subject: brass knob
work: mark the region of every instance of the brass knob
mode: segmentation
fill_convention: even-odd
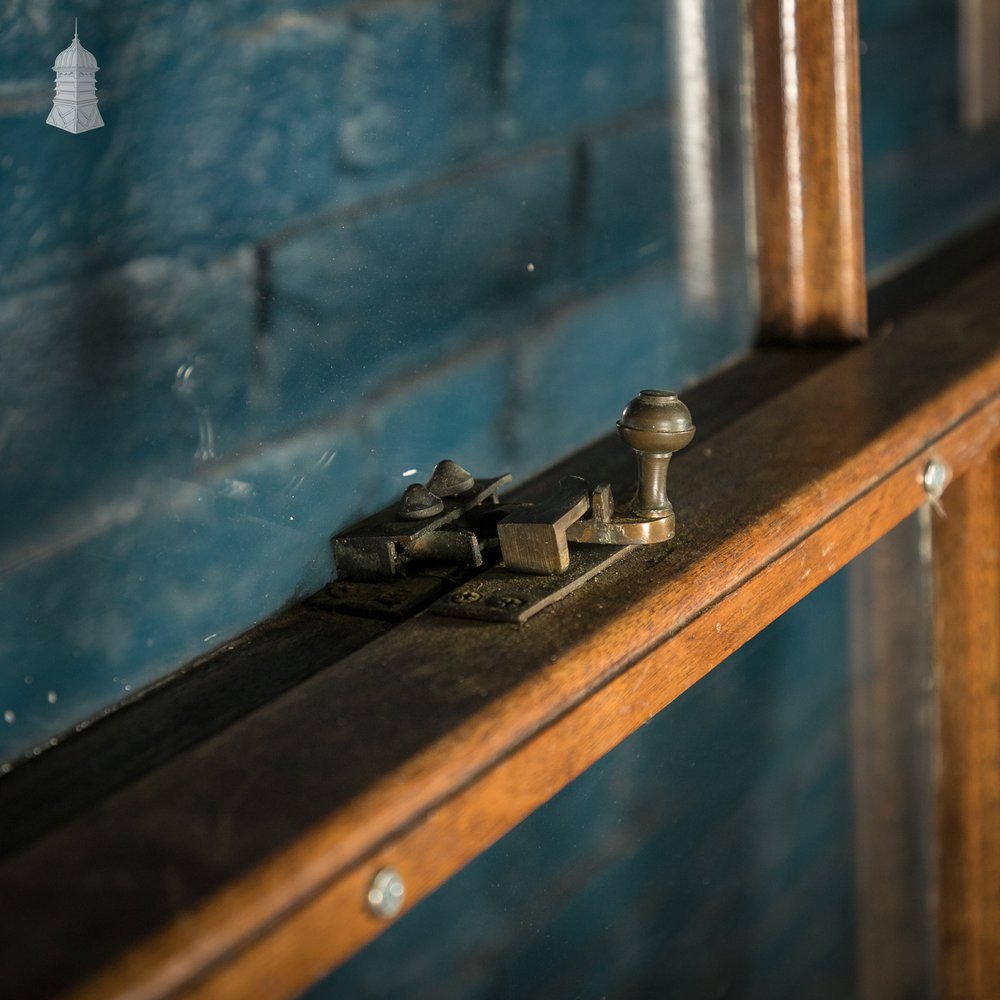
[[[638,483],[636,493],[628,505],[629,512],[634,516],[645,519],[661,519],[672,515],[672,506],[666,493],[667,471],[672,454],[686,446],[693,438],[695,431],[689,410],[672,390],[643,390],[625,408],[617,424],[620,436],[635,451],[638,461]]]

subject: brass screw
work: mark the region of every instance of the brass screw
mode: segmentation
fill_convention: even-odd
[[[414,483],[406,488],[396,513],[405,520],[421,520],[436,516],[442,512],[444,507],[442,499],[433,493],[420,483]]]
[[[452,460],[445,459],[437,463],[427,484],[427,488],[436,495],[442,497],[450,497],[459,495],[469,491],[474,487],[475,483],[474,477],[466,470]]]
[[[454,593],[451,597],[451,601],[458,604],[463,603],[473,603],[481,600],[482,595],[478,592],[473,590],[465,590]]]

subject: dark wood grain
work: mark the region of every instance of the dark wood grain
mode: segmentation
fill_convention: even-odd
[[[934,546],[939,723],[938,846],[939,955],[940,993],[943,997],[983,1000],[1000,996],[1000,451],[981,457],[944,495],[946,517],[935,521]]]
[[[321,891],[282,913],[260,936],[234,942],[235,949],[185,985],[184,995],[195,997],[243,996],[265,984],[269,995],[291,995],[384,928],[364,912],[362,902],[371,875],[385,864],[403,872],[411,900],[418,900],[585,769],[813,588],[891,528],[906,508],[920,502],[919,478],[927,452],[897,470],[879,490],[866,493],[842,517],[827,523],[666,639],[663,643],[559,715],[478,774],[456,784],[457,790],[413,823],[401,824],[402,832],[379,841],[374,852],[332,878]],[[115,995],[122,977],[134,972],[140,995],[159,996],[175,979],[151,982],[150,971],[173,973],[161,963],[164,954],[181,954],[191,962],[191,951],[208,943],[196,927],[217,927],[219,919],[246,916],[258,891],[284,892],[289,882],[301,876],[303,864],[334,852],[361,817],[344,816],[315,839],[267,865],[250,891],[231,890],[210,903],[182,931],[176,926],[150,946],[130,955],[131,966],[116,966],[79,995],[91,997]],[[980,447],[997,443],[1000,404],[996,404],[971,427],[963,425],[936,443],[935,448],[958,462],[969,461]],[[670,613],[670,602],[662,601],[636,608],[624,627],[649,633]],[[415,767],[424,772],[454,764],[455,756],[469,751],[462,738],[425,758]],[[549,691],[516,699],[520,711],[529,712]],[[489,743],[498,720],[486,719],[474,738]],[[560,660],[556,686],[579,666]],[[362,811],[394,804],[377,798],[356,804]],[[413,777],[405,768],[395,779],[405,787]],[[619,648],[627,639],[620,633],[612,640]],[[597,650],[583,653],[592,662]]]
[[[918,262],[908,262],[878,276],[877,282],[870,287],[868,295],[868,312],[871,329],[876,330],[946,293],[978,268],[985,266],[1000,253],[1000,218],[994,217],[984,223],[949,239]]]
[[[856,0],[752,0],[750,7],[753,42],[754,94],[754,150],[761,336],[772,341],[848,341],[864,338],[867,324],[861,186],[859,84]]]
[[[10,853],[142,774],[218,732],[287,689],[388,631],[390,616],[378,620],[357,610],[358,606],[372,603],[367,597],[354,602],[338,595],[334,584],[227,643],[224,647],[187,665],[90,721],[83,730],[62,734],[57,747],[26,758],[0,779],[0,856]],[[837,349],[819,348],[806,351],[761,349],[690,390],[686,396],[698,409],[701,441],[838,356]],[[612,434],[601,446],[578,453],[533,482],[521,484],[510,494],[516,498],[545,497],[570,470],[597,480],[607,473],[626,486],[634,475],[634,459]],[[430,604],[440,591],[428,588],[417,610]]]
[[[1,938],[0,993],[27,999],[71,988],[79,996],[290,995],[376,933],[382,926],[364,912],[364,887],[377,865],[389,861],[406,874],[410,906],[738,647],[923,502],[922,471],[930,454],[941,455],[959,472],[1000,441],[1000,272],[992,270],[902,325],[894,335],[847,353],[678,454],[671,487],[678,518],[678,538],[661,550],[636,551],[579,592],[521,627],[423,616],[388,633],[105,800],[0,864],[0,897],[14,901],[20,918]],[[582,458],[582,465],[625,450],[609,440]]]
[[[0,856],[6,855],[141,775],[222,729],[329,664],[331,660],[350,653],[390,628],[387,622],[334,612],[323,606],[322,593],[313,600],[275,616],[264,625],[246,632],[217,652],[192,663],[88,723],[83,730],[61,736],[60,744],[36,758],[26,759],[0,780]]]

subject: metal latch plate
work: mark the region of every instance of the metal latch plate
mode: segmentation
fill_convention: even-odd
[[[499,491],[511,481],[511,475],[475,481],[472,489],[461,496],[445,498],[441,503],[441,513],[426,519],[406,521],[398,518],[395,504],[363,521],[332,541],[334,557],[341,577],[357,581],[377,581],[395,578],[414,557],[429,557],[439,561],[449,561],[477,566],[483,564],[479,541],[473,532],[466,530],[449,530],[465,515],[489,501],[497,505]]]
[[[569,568],[560,575],[532,575],[510,571],[501,566],[479,574],[467,583],[434,602],[428,610],[437,614],[468,619],[514,623],[523,623],[548,606],[562,599],[610,565],[625,556],[632,548],[624,546],[569,543]]]
[[[416,576],[397,576],[390,581],[369,582],[365,581],[333,581],[310,599],[309,605],[318,609],[394,622],[403,621],[427,607],[434,599],[455,586],[457,581],[443,576],[420,575]]]

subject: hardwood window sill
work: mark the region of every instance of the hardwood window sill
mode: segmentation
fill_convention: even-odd
[[[405,876],[407,910],[796,602],[926,501],[922,473],[931,458],[945,461],[956,477],[1000,443],[1000,267],[993,265],[902,322],[891,334],[839,353],[817,370],[814,355],[767,350],[685,395],[700,431],[693,444],[675,458],[671,492],[680,528],[667,547],[635,551],[575,594],[520,627],[421,615],[380,635],[284,693],[106,797],[0,862],[0,887],[18,920],[6,928],[0,988],[5,996],[131,997],[292,996],[384,928],[363,905],[372,874],[387,864]],[[569,471],[625,488],[633,461],[613,436],[576,455],[525,489],[526,496]]]

